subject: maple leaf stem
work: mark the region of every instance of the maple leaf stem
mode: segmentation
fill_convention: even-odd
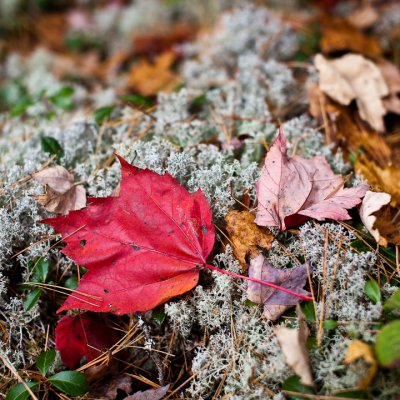
[[[207,264],[203,267],[226,275],[229,275],[236,278],[247,280],[257,283],[262,284],[287,293],[289,294],[308,301],[312,300],[312,297],[307,296],[297,293],[285,288],[270,282],[261,280],[256,278],[249,277],[241,275],[225,270],[216,267],[209,264]]]

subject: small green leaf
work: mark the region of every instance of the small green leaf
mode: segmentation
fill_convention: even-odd
[[[193,114],[201,111],[203,106],[206,104],[208,100],[206,94],[202,94],[194,98],[190,104],[188,110],[189,108],[189,112]]]
[[[400,309],[400,290],[397,290],[386,302],[384,305],[384,310],[388,311],[393,310]]]
[[[68,288],[72,290],[75,290],[78,286],[78,279],[76,275],[74,275],[66,279],[65,284],[64,282],[64,287]]]
[[[120,96],[121,100],[128,103],[132,103],[134,105],[138,107],[143,107],[148,108],[152,106],[153,105],[152,101],[148,98],[144,96],[137,94],[129,94],[131,95]]]
[[[69,110],[73,108],[73,103],[72,96],[74,92],[74,88],[66,86],[60,89],[57,93],[50,97],[49,98],[50,101],[56,106],[65,110]]]
[[[381,298],[381,294],[379,285],[378,284],[375,280],[369,279],[366,283],[364,287],[364,292],[373,303],[375,304],[379,302]]]
[[[303,304],[301,306],[302,311],[304,314],[307,321],[315,321],[316,319],[315,314],[315,310],[313,301],[306,301],[308,302],[303,302]]]
[[[190,106],[201,106],[206,104],[207,102],[207,98],[206,94],[203,94],[198,96],[193,99]]]
[[[396,320],[389,323],[382,328],[379,332],[376,338],[375,349],[376,354],[378,361],[382,366],[387,367],[394,367],[400,365],[400,320]]]
[[[11,387],[7,394],[7,395],[4,400],[27,400],[30,395],[25,386],[21,383]],[[38,385],[38,382],[26,382],[26,384],[31,390],[35,389]]]
[[[53,348],[39,355],[36,360],[36,365],[39,370],[42,374],[44,377],[53,364],[56,356],[56,352]]]
[[[99,125],[100,125],[111,116],[111,114],[114,109],[114,107],[112,106],[108,106],[106,107],[102,107],[95,110],[94,115],[95,122]]]
[[[64,155],[64,151],[63,149],[57,140],[51,137],[47,136],[43,136],[41,139],[41,147],[43,151],[50,154],[55,155],[59,158],[60,158]]]
[[[162,325],[165,319],[166,315],[165,310],[164,312],[164,307],[158,307],[152,311],[152,317],[156,323],[160,326]]]
[[[248,299],[246,299],[244,303],[246,306],[251,307],[257,307],[258,305],[258,304]]]
[[[65,86],[61,88],[54,96],[59,96],[68,97],[72,96],[74,92],[74,88],[73,88],[69,86]]]
[[[312,336],[311,336],[307,338],[306,346],[308,350],[313,351],[317,350],[318,348],[317,338]]]
[[[64,42],[66,47],[70,50],[75,51],[73,52],[78,52],[82,51],[85,45],[85,43],[84,38],[80,35],[70,35],[65,38]]]
[[[397,260],[396,251],[394,247],[387,247],[387,248],[380,246],[379,249],[379,253],[383,254],[388,260],[389,261],[395,266],[397,265]]]
[[[31,104],[32,106],[33,102],[29,99],[25,99],[23,100],[22,100],[11,108],[10,113],[11,117],[16,117],[22,115]]]
[[[298,376],[294,375],[289,377],[284,381],[282,385],[282,389],[285,391],[295,392],[305,394],[313,394],[313,391],[311,387],[304,385],[300,382],[300,378]],[[289,398],[296,400],[304,400],[304,397],[297,396],[293,395],[288,395]]]
[[[48,378],[48,381],[57,388],[63,392],[71,396],[79,396],[85,394],[88,390],[88,385],[86,381],[85,377],[82,373],[75,371],[62,371]]]
[[[45,283],[49,272],[49,261],[44,259],[43,257],[39,257],[34,261],[29,262],[28,267],[31,272],[33,272],[32,281],[34,282],[41,283]]]
[[[352,241],[350,245],[351,245],[351,247],[360,252],[366,252],[370,251],[370,249],[367,244],[363,240],[359,239],[355,239],[357,240]]]
[[[333,330],[337,328],[338,324],[338,322],[334,320],[325,320],[323,323],[324,329],[327,330]]]
[[[26,311],[28,311],[34,307],[37,303],[40,297],[42,292],[41,289],[36,289],[29,292],[24,301],[24,307]]]
[[[352,164],[354,165],[356,163],[357,159],[357,157],[355,153],[353,152],[349,152],[348,154],[348,158],[351,163]]]
[[[183,83],[178,83],[178,84],[174,86],[174,91],[179,91],[184,88],[185,88],[185,84]]]

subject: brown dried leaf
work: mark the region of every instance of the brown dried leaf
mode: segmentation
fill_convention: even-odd
[[[128,87],[142,95],[147,96],[152,96],[156,94],[160,91],[165,91],[167,92],[173,90],[179,82],[179,77],[171,69],[177,57],[175,53],[171,51],[166,51],[155,58],[154,63],[150,63],[146,60],[142,59],[131,68],[128,81]]]
[[[358,389],[364,390],[368,388],[372,382],[377,372],[377,364],[372,347],[365,343],[359,340],[354,340],[349,344],[345,358],[343,363],[347,365],[357,360],[362,359],[369,365],[368,371],[366,376],[360,379],[358,383]]]
[[[389,207],[391,206],[386,206],[379,211],[376,215],[376,220],[375,225],[376,229],[380,232],[381,237],[384,237],[386,241],[400,247],[400,212],[399,208]]]
[[[61,214],[65,214],[72,210],[78,210],[86,206],[86,191],[83,185],[78,185],[74,184],[74,177],[63,166],[55,166],[57,167],[48,168],[36,173],[32,176],[34,180],[43,185],[45,185],[46,193],[41,195],[34,196],[40,204],[44,206],[48,211]]]
[[[379,68],[373,63],[360,55],[352,54],[348,54],[340,58],[332,60],[327,60],[319,53],[315,58],[314,63],[320,74],[320,89],[330,97],[341,104],[345,105],[349,105],[352,100],[356,100],[361,118],[369,123],[372,127],[378,131],[385,131],[383,116],[387,113],[382,101],[382,97],[389,95],[389,90]]]
[[[113,400],[117,399],[118,395],[118,391],[122,391],[129,395],[132,391],[132,384],[133,378],[127,375],[120,375],[111,377],[105,381],[96,382],[96,383],[90,386],[89,393],[92,398],[106,400]],[[105,364],[100,366],[93,366],[89,368],[98,367],[107,367]],[[86,372],[84,376],[87,376]]]
[[[180,23],[176,23],[171,26],[164,26],[156,27],[154,31],[141,35],[136,35],[133,41],[133,45],[134,53],[142,55],[160,53],[171,49],[175,44],[190,41],[195,35],[198,29],[198,27],[194,24]]]
[[[120,50],[110,56],[104,63],[100,65],[96,72],[99,76],[108,80],[114,79],[124,63],[129,59],[130,53],[126,51]]]
[[[315,83],[308,85],[307,91],[307,95],[309,103],[309,112],[314,118],[323,119],[323,114],[327,105],[328,100],[324,93],[320,90],[319,85]]]
[[[66,15],[67,14],[59,12],[60,13],[40,13],[32,19],[32,30],[42,45],[56,51],[63,51],[65,48],[65,34],[68,27]]]
[[[400,205],[400,169],[390,166],[383,168],[380,167],[374,162],[365,157],[357,159],[354,170],[355,169],[356,172],[363,175],[375,191],[384,192],[388,193],[392,196],[391,205],[394,206]]]
[[[322,31],[322,35],[320,44],[321,48],[324,53],[331,53],[341,51],[351,51],[365,55],[372,58],[378,57],[382,54],[382,50],[377,39],[368,36],[361,32],[353,25],[343,18],[331,18],[324,18],[321,24]]]
[[[309,335],[309,330],[306,323],[304,314],[302,312],[299,305],[297,303],[296,312],[298,319],[299,329],[292,329],[281,326],[275,328],[275,333],[286,360],[286,362],[301,379],[301,382],[305,385],[313,386],[313,381],[309,359],[306,343]]]
[[[375,213],[380,210],[384,206],[390,203],[391,197],[388,193],[367,191],[364,198],[359,211],[360,216],[361,220],[364,224],[367,229],[375,239],[377,243],[383,246],[387,247],[387,240],[381,235],[379,230],[374,226],[377,219]]]
[[[375,131],[368,129],[359,121],[358,122],[349,108],[329,102],[323,111],[326,115],[327,123],[329,127],[331,137],[340,143],[342,147],[346,147],[351,152],[357,153],[360,148],[367,153],[369,158],[376,161],[380,166],[391,165],[393,156],[391,147],[386,142],[384,136]]]
[[[91,79],[95,76],[97,76],[97,70],[99,69],[100,63],[99,55],[94,51],[88,51],[84,56],[80,55],[70,54],[55,54],[52,61],[51,68],[52,73],[58,78],[61,79],[70,76],[78,76],[82,78]]]
[[[255,224],[255,216],[247,211],[230,211],[225,218],[227,224],[227,228],[233,247],[234,254],[243,267],[247,269],[246,256],[248,254],[250,258],[254,258],[258,256],[260,252],[259,247],[267,249],[271,249],[271,244],[274,238],[273,235],[262,229]]]
[[[389,90],[389,97],[384,99],[384,105],[387,111],[398,114],[400,114],[400,100],[397,93],[400,93],[400,71],[398,67],[394,64],[386,60],[382,59],[377,64],[388,86]]]

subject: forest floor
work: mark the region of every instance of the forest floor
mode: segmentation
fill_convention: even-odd
[[[189,1],[181,0],[0,2],[0,399],[231,399],[400,399],[400,69],[400,4],[395,1]]]

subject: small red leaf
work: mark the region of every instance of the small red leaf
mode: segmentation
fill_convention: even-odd
[[[200,266],[205,266],[207,258],[213,247],[215,235],[210,208],[201,190],[191,194],[168,174],[162,176],[149,170],[139,170],[120,158],[122,176],[120,195],[106,198],[88,198],[88,207],[78,211],[71,211],[69,215],[43,220],[62,234],[67,246],[61,251],[89,270],[81,280],[76,292],[71,294],[59,311],[77,308],[101,312],[111,312],[118,314],[149,310],[173,297],[188,291],[198,283]]]
[[[80,364],[81,359],[85,356],[88,363],[103,353],[102,352],[112,347],[119,339],[116,331],[107,326],[100,318],[88,313],[84,313],[74,316],[65,316],[61,318],[56,328],[56,349],[60,352],[63,363],[70,369],[76,369]]]

